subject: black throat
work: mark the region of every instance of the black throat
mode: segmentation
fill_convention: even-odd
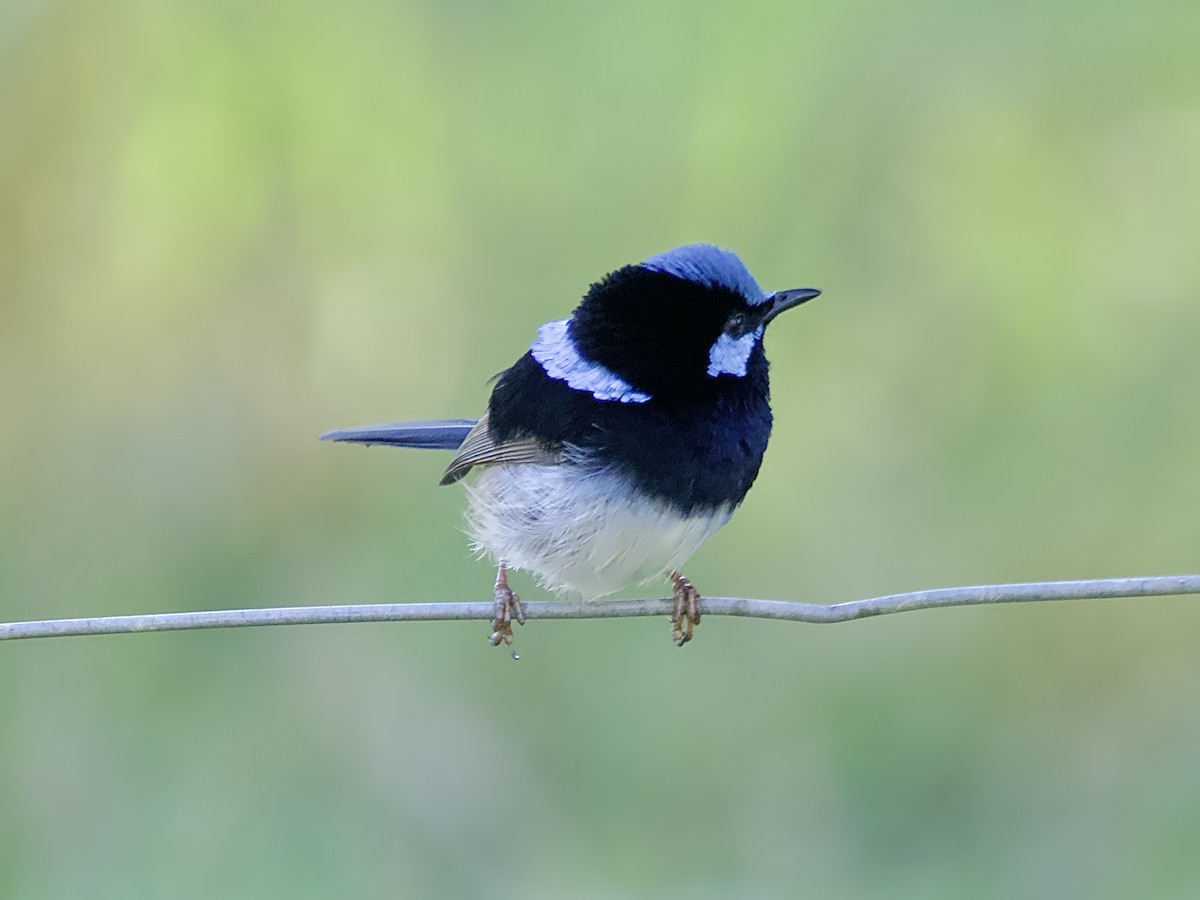
[[[659,399],[698,400],[714,396],[717,380],[707,375],[709,351],[732,311],[748,309],[745,299],[731,289],[700,284],[638,266],[625,266],[593,284],[573,314],[568,331],[580,355],[607,368],[638,389]]]

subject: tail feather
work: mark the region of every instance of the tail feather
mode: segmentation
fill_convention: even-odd
[[[368,445],[376,444],[410,448],[451,450],[458,449],[477,420],[463,419],[450,419],[380,424],[332,431],[321,436],[321,441],[350,442]]]

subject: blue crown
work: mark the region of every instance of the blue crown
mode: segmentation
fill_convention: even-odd
[[[739,257],[731,251],[706,243],[695,243],[677,247],[649,258],[640,264],[642,268],[675,276],[695,283],[729,289],[740,294],[751,304],[763,303],[767,297]]]

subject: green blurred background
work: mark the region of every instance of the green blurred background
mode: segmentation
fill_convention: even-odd
[[[758,484],[738,516],[687,568],[703,592],[830,602],[939,585],[1194,571],[1200,568],[1200,201],[1200,7],[1191,3],[632,4],[3,0],[0,32],[0,620],[266,605],[488,599],[493,572],[467,554],[460,490],[436,488],[444,456],[319,445],[322,430],[380,420],[478,414],[494,375],[601,273],[688,240],[711,240],[739,250],[765,287],[820,286],[827,294],[771,331],[777,430]],[[684,652],[670,646],[666,621],[535,622],[518,633],[521,663],[485,646],[486,622],[300,628],[39,641],[0,645],[0,896],[17,898],[406,897],[1200,897],[1200,603],[1179,599],[928,612],[830,627],[710,618]]]

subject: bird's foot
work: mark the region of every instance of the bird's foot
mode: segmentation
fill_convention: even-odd
[[[507,582],[506,566],[502,561],[499,565],[494,591],[495,607],[495,617],[492,623],[493,631],[488,640],[493,647],[503,643],[510,646],[513,642],[512,622],[514,618],[521,625],[525,624],[525,619],[519,596],[511,590]]]
[[[669,577],[673,585],[673,605],[671,617],[672,633],[672,640],[675,645],[681,647],[692,639],[694,627],[701,622],[701,597],[690,581],[678,572],[672,572]]]

